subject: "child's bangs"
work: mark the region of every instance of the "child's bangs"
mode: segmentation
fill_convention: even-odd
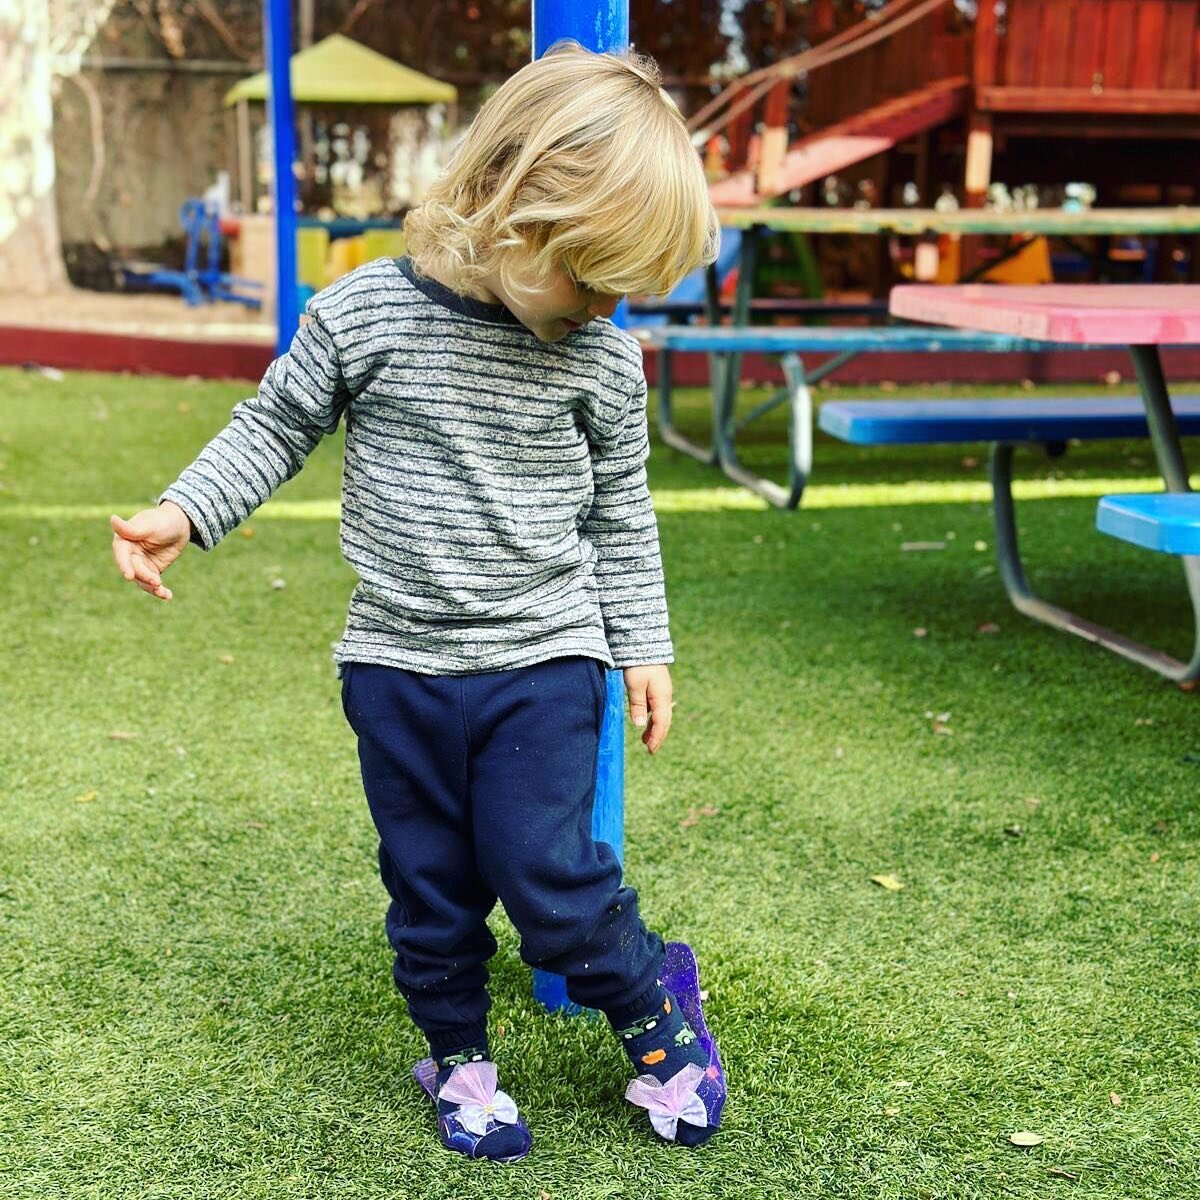
[[[660,159],[653,163],[633,164],[623,174],[622,186],[613,188],[603,202],[579,213],[577,220],[548,240],[559,249],[556,258],[572,277],[591,290],[611,295],[638,294],[662,295],[672,290],[687,273],[714,260],[719,246],[719,229],[698,161],[688,146],[689,160],[667,165]]]

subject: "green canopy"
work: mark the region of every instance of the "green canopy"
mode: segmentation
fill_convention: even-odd
[[[302,104],[428,104],[456,101],[456,88],[401,65],[351,39],[335,34],[291,57],[291,79],[294,102]],[[268,90],[268,78],[265,71],[242,80],[227,92],[224,102],[228,107],[242,100],[266,101]]]

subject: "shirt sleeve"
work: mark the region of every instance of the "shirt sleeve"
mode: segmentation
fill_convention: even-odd
[[[646,411],[647,388],[643,377],[633,394],[617,437],[603,447],[591,446],[594,499],[581,531],[598,553],[595,573],[607,641],[616,667],[673,662],[657,524],[649,493],[645,464],[650,452]]]
[[[283,483],[297,473],[322,436],[335,430],[350,397],[333,338],[316,314],[297,333],[288,352],[271,362],[254,398],[235,405],[228,425],[204,448],[196,459],[159,498],[176,503],[189,517],[194,531],[192,540],[206,550],[214,546],[265,501]]]

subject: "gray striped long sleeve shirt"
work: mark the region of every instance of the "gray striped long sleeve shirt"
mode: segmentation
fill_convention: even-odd
[[[504,307],[458,296],[400,260],[378,260],[347,275],[314,298],[289,352],[271,363],[255,397],[235,406],[229,423],[163,495],[188,513],[199,545],[209,550],[299,469],[321,437],[346,420],[340,548],[358,577],[334,660],[378,663],[430,674],[462,674],[523,666],[558,656],[586,655],[616,666],[673,661],[657,532],[646,482],[646,388],[638,343],[607,320],[597,319],[555,344],[542,343]]]

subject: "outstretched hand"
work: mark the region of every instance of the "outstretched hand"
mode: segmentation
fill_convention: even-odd
[[[643,729],[642,740],[651,754],[655,754],[666,738],[671,723],[672,701],[672,684],[668,668],[664,663],[626,667],[624,671],[624,681],[628,699],[630,718],[635,726]]]
[[[171,600],[174,593],[162,584],[162,572],[185,550],[191,535],[191,521],[180,507],[168,500],[154,508],[142,510],[128,520],[112,514],[109,521],[113,530],[113,557],[124,579],[135,583],[144,591],[163,600]]]

